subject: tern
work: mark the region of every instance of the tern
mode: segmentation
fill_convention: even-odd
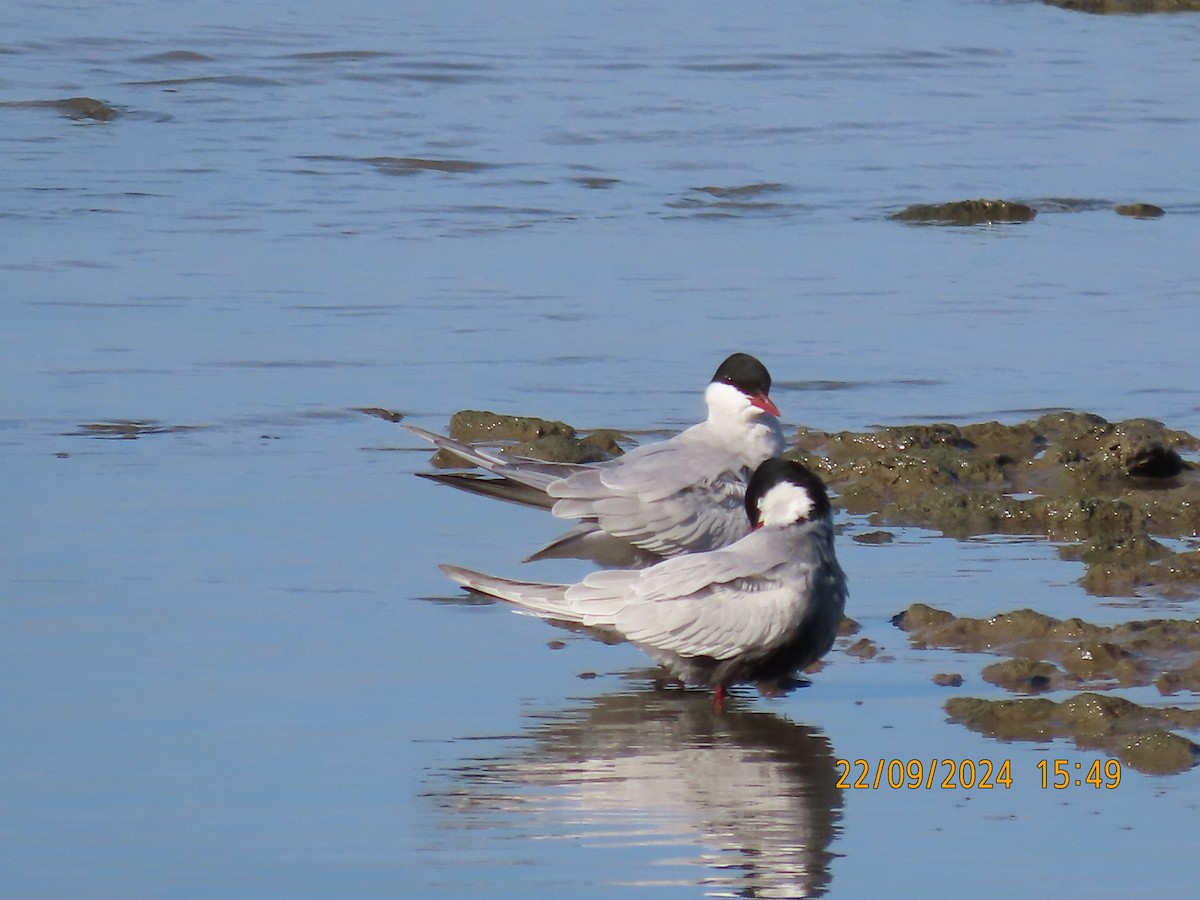
[[[492,474],[493,478],[433,473],[424,477],[527,505],[549,507],[557,518],[580,520],[578,524],[528,558],[582,557],[610,565],[645,565],[675,555],[713,550],[730,544],[747,534],[749,525],[742,507],[751,473],[765,460],[780,456],[786,447],[777,407],[769,396],[771,376],[761,361],[746,353],[734,353],[719,366],[704,393],[708,413],[706,420],[667,440],[637,447],[617,458],[594,464],[552,463],[509,457],[412,426],[406,426],[415,434]]]
[[[439,568],[466,589],[508,602],[525,613],[608,640],[625,639],[640,648],[682,682],[712,686],[716,707],[722,708],[729,685],[753,682],[768,697],[785,691],[794,675],[830,651],[841,623],[847,596],[846,578],[836,558],[830,499],[820,478],[799,462],[774,457],[762,463],[753,474],[743,502],[750,532],[725,548],[676,556],[645,568],[599,570],[572,585],[512,580],[448,565]]]

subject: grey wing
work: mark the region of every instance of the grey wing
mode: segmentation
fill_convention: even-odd
[[[630,641],[646,648],[687,657],[704,656],[719,660],[729,659],[778,642],[785,638],[797,620],[797,598],[807,591],[807,575],[800,581],[763,577],[712,585],[687,596],[652,603],[626,602],[615,613],[609,626]]]
[[[725,453],[701,446],[676,445],[666,442],[631,453],[616,464],[597,467],[550,484],[547,492],[558,499],[552,510],[557,517],[591,519],[604,531],[651,552],[664,556],[715,549],[736,541],[748,532],[749,524],[743,505],[748,475]]]
[[[649,502],[669,496],[695,483],[715,478],[731,467],[730,454],[710,446],[702,426],[695,426],[668,440],[635,448],[619,458],[595,465],[577,473],[570,473],[547,491],[556,498],[588,498],[613,495],[635,495]]]
[[[589,609],[595,616],[607,618],[606,624],[639,645],[685,656],[707,656],[723,660],[782,639],[794,625],[812,581],[813,566],[789,558],[786,543],[759,532],[725,550],[677,557],[638,572],[595,572],[567,590],[563,599],[575,610]]]

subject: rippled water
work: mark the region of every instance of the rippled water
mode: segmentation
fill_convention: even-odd
[[[701,385],[728,351],[751,350],[770,365],[787,422],[829,429],[918,420],[1016,420],[1056,407],[1152,418],[1200,434],[1196,355],[1200,220],[1200,17],[1084,17],[1032,2],[768,3],[718,11],[650,2],[607,8],[529,3],[388,4],[354,0],[336,6],[27,3],[0,11],[0,333],[3,581],[0,585],[0,889],[13,896],[254,895],[562,896],[867,894],[1186,893],[1195,883],[1196,771],[1160,779],[1129,771],[1116,791],[1040,789],[1038,759],[1094,760],[1071,745],[1001,745],[946,723],[933,673],[954,669],[977,681],[980,659],[913,651],[888,619],[916,599],[978,616],[1022,606],[1099,621],[1197,613],[1193,602],[1089,597],[1074,583],[1081,571],[1040,541],[952,541],[909,529],[885,546],[842,541],[854,615],[891,663],[836,654],[808,689],[713,717],[702,695],[654,691],[636,651],[575,640],[491,606],[462,603],[432,565],[444,559],[504,573],[557,530],[545,517],[451,495],[410,476],[428,457],[397,425],[355,410],[382,406],[436,430],[464,406],[534,414],[578,424],[671,432],[697,419]],[[836,759],[1011,759],[1010,790],[839,790]],[[970,228],[902,225],[886,217],[907,205],[977,197],[1023,200],[1040,209],[1033,223]],[[1113,213],[1121,202],[1156,203],[1167,215],[1142,221]],[[560,562],[537,576],[575,578],[581,570]]]

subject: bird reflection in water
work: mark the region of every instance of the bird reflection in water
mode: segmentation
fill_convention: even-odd
[[[842,802],[830,741],[819,731],[759,709],[739,709],[735,703],[719,714],[703,692],[648,688],[594,697],[576,708],[533,716],[517,746],[500,755],[476,759],[440,776],[450,783],[431,789],[431,796],[444,807],[450,828],[476,829],[514,823],[523,834],[595,846],[663,847],[679,850],[654,866],[659,874],[667,864],[685,872],[681,878],[643,878],[609,869],[609,882],[647,886],[699,884],[709,893],[732,896],[793,898],[823,896],[830,882],[831,842],[839,830]]]

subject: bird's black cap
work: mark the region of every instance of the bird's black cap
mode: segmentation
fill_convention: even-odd
[[[749,396],[761,395],[768,396],[771,384],[771,377],[766,367],[756,358],[748,354],[739,352],[731,355],[720,364],[711,381],[729,384]]]

